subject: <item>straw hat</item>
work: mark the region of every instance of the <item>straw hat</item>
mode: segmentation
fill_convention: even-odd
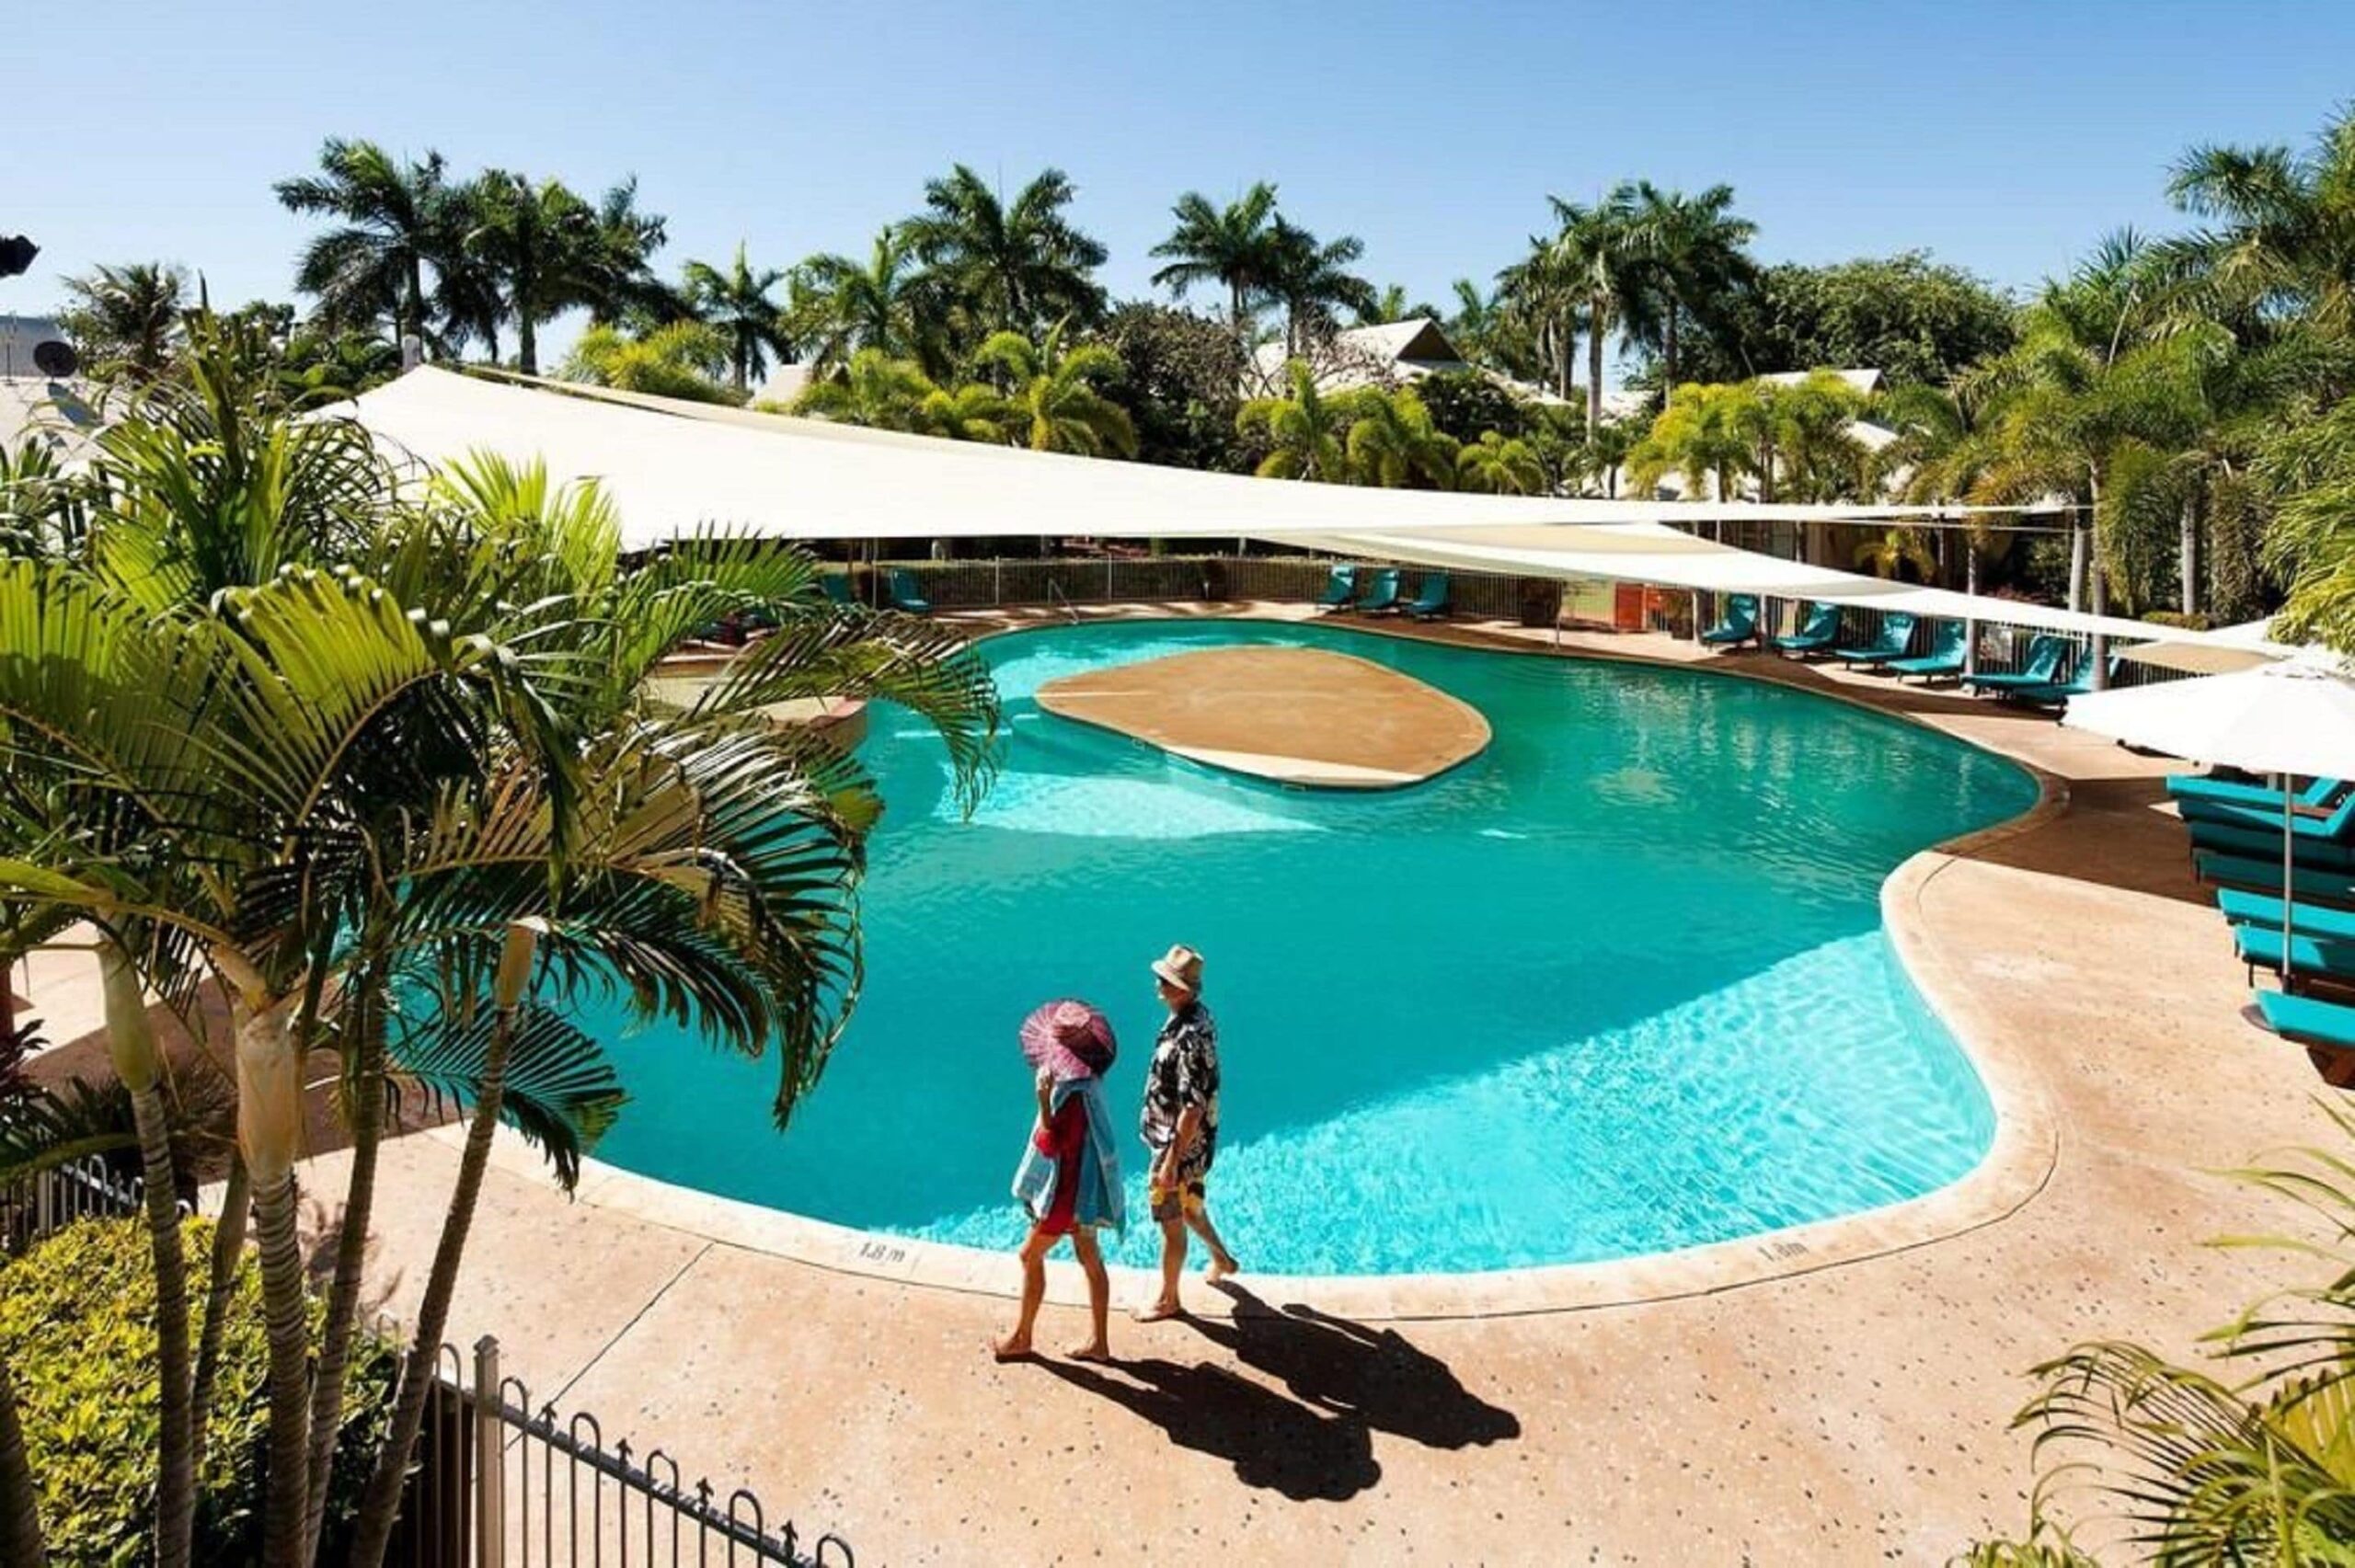
[[[1196,951],[1181,944],[1173,945],[1165,956],[1151,965],[1154,973],[1166,982],[1192,995],[1199,995],[1201,989],[1202,956]]]
[[[1081,1001],[1067,999],[1043,1003],[1024,1020],[1017,1036],[1024,1055],[1034,1066],[1048,1068],[1060,1081],[1103,1075],[1116,1059],[1117,1047],[1111,1025],[1100,1011]]]

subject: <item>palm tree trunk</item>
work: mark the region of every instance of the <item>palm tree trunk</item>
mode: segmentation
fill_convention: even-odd
[[[349,1560],[354,1568],[381,1568],[396,1518],[409,1455],[420,1429],[457,1276],[499,1119],[515,1011],[528,979],[536,940],[535,927],[511,926],[495,985],[497,1019],[454,1186],[419,1309],[413,1339],[404,1360],[387,1439],[363,1493]],[[499,1391],[484,1390],[478,1393],[494,1398]]]
[[[2097,471],[2089,479],[2092,506],[2087,549],[2088,557],[2087,584],[2089,609],[2094,615],[2107,615],[2108,601],[2106,559],[2100,545],[2100,478]],[[2087,673],[2089,686],[2096,691],[2107,688],[2108,638],[2097,633],[2092,637],[2089,651],[2091,667]]]
[[[45,1568],[47,1558],[38,1505],[39,1494],[33,1477],[4,1350],[0,1348],[0,1562],[27,1568]]]
[[[1571,395],[1573,389],[1570,372],[1571,357],[1569,336],[1566,329],[1566,323],[1557,315],[1548,325],[1547,330],[1556,367],[1557,382],[1557,395],[1567,402]]]
[[[1678,383],[1679,346],[1679,316],[1677,302],[1672,296],[1666,303],[1665,335],[1665,383],[1663,389],[1663,398],[1673,391]]]
[[[311,1368],[306,1277],[297,1233],[297,1196],[293,1163],[302,1120],[301,1060],[290,1017],[296,999],[281,998],[258,1010],[240,1001],[236,1026],[239,1145],[254,1190],[254,1227],[258,1243],[268,1355],[267,1487],[263,1506],[263,1562],[266,1568],[303,1568]]]
[[[531,314],[527,308],[519,307],[517,315],[519,341],[519,369],[524,375],[537,374],[535,326]]]
[[[201,1475],[207,1436],[210,1407],[224,1342],[226,1319],[243,1254],[251,1207],[250,1184],[242,1156],[234,1155],[223,1189],[222,1211],[214,1230],[210,1257],[211,1270],[204,1317],[198,1345],[191,1395],[192,1419],[192,1470]]]
[[[1590,320],[1586,432],[1590,441],[1595,438],[1601,421],[1603,356],[1603,341],[1607,327],[1606,303],[1598,296],[1591,301]]]
[[[396,332],[396,347],[400,347],[398,339],[407,334],[413,333],[422,339],[423,302],[421,274],[422,259],[412,253],[408,263],[408,295],[405,304],[405,320]]]
[[[356,1327],[382,1132],[385,1098],[384,1024],[377,971],[363,968],[350,1001],[359,1057],[350,1111],[352,1159],[312,1390],[308,1485],[304,1521],[306,1561],[316,1559],[343,1414],[344,1391]]]
[[[2200,563],[2199,558],[2199,514],[2195,497],[2187,495],[2182,504],[2179,515],[2179,582],[2181,612],[2186,617],[2197,614],[2199,608]]]
[[[102,987],[111,1064],[131,1095],[143,1164],[144,1197],[155,1279],[159,1429],[155,1561],[165,1568],[189,1563],[192,1548],[195,1482],[188,1285],[168,1114],[160,1085],[161,1067],[140,977],[119,944],[108,940],[100,947]]]

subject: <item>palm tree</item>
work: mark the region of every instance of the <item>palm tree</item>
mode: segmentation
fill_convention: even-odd
[[[557,372],[560,379],[696,401],[728,404],[741,404],[742,395],[721,380],[730,368],[729,344],[718,328],[699,321],[675,322],[636,336],[612,326],[592,326],[585,329]]]
[[[1497,299],[1501,315],[1500,326],[1529,344],[1534,358],[1554,383],[1557,395],[1567,401],[1573,392],[1570,365],[1578,316],[1585,303],[1565,273],[1551,242],[1533,235],[1528,256],[1499,271]]]
[[[592,325],[605,325],[624,320],[658,326],[690,318],[693,313],[683,293],[662,281],[654,271],[652,258],[667,241],[667,219],[640,210],[637,204],[638,186],[634,175],[607,189],[597,203],[592,244],[576,279],[577,303],[587,310]]]
[[[917,256],[929,267],[948,304],[963,319],[958,335],[969,342],[1003,329],[1035,335],[1044,325],[1067,316],[1086,326],[1102,316],[1106,294],[1092,276],[1109,254],[1101,244],[1072,224],[1065,212],[1077,191],[1066,174],[1051,166],[1033,178],[1007,203],[969,166],[959,163],[948,177],[926,182],[925,210],[902,225]]]
[[[1733,188],[1720,183],[1695,196],[1662,189],[1642,179],[1630,189],[1631,248],[1636,254],[1636,285],[1626,302],[1626,323],[1634,338],[1656,347],[1662,354],[1664,384],[1671,388],[1678,383],[1681,330],[1685,319],[1713,315],[1728,293],[1750,284],[1756,275],[1745,249],[1757,232],[1755,224],[1732,215]]]
[[[1456,486],[1459,442],[1435,429],[1427,406],[1410,386],[1388,393],[1370,387],[1351,400],[1353,417],[1345,441],[1350,473],[1358,483],[1392,488],[1453,489]]]
[[[1326,398],[1309,367],[1299,360],[1288,361],[1283,372],[1290,395],[1259,397],[1246,402],[1235,416],[1238,433],[1263,436],[1271,449],[1254,469],[1259,477],[1346,482],[1350,469],[1346,442],[1354,410],[1350,397]]]
[[[1590,436],[1602,423],[1602,387],[1606,340],[1623,323],[1627,308],[1640,289],[1643,236],[1636,212],[1634,187],[1622,184],[1591,207],[1548,197],[1557,222],[1557,233],[1545,245],[1546,268],[1563,292],[1583,303],[1588,358],[1587,419]]]
[[[787,278],[783,271],[772,269],[753,269],[749,262],[746,245],[741,241],[732,264],[726,271],[695,259],[685,264],[683,279],[686,299],[700,319],[728,336],[733,384],[740,393],[748,392],[753,380],[765,374],[772,352],[784,363],[791,363],[795,353],[786,309],[771,294]]]
[[[454,228],[454,211],[442,155],[429,149],[421,160],[401,161],[373,142],[327,138],[319,154],[319,174],[280,180],[273,189],[282,206],[297,214],[327,216],[339,222],[306,243],[297,265],[296,288],[318,299],[318,312],[331,329],[375,328],[389,323],[394,338],[428,335],[427,270],[441,271],[462,237]]]
[[[1274,288],[1278,269],[1273,225],[1278,193],[1274,185],[1259,180],[1236,200],[1220,208],[1198,191],[1183,193],[1172,209],[1178,226],[1149,253],[1169,262],[1151,275],[1153,286],[1167,288],[1179,299],[1196,283],[1217,283],[1228,291],[1230,324],[1239,342],[1246,337],[1252,310]]]
[[[178,334],[187,285],[180,269],[163,263],[133,263],[121,266],[98,266],[89,274],[64,279],[64,287],[72,302],[62,324],[103,374],[126,374],[135,380],[153,379],[165,370]]]
[[[1681,476],[1687,498],[1732,499],[1741,478],[1756,475],[1764,420],[1755,383],[1720,384],[1688,383],[1675,388],[1648,433],[1628,451],[1625,461],[1630,485],[1637,494],[1648,494],[1671,472]]]
[[[2355,106],[2348,106],[2325,125],[2312,150],[2302,156],[2282,146],[2243,147],[2207,145],[2192,149],[2175,167],[2168,192],[2179,209],[2220,225],[2177,243],[2180,253],[2209,274],[2227,295],[2264,313],[2302,315],[2314,326],[2339,336],[2355,331]]]
[[[1451,287],[1456,308],[1443,321],[1449,338],[1471,362],[1508,372],[1518,368],[1504,349],[1508,305],[1499,291],[1484,292],[1470,279],[1456,279]]]
[[[1854,564],[1883,578],[1898,578],[1910,567],[1918,582],[1935,582],[1939,563],[1918,529],[1892,527],[1855,546]]]
[[[1005,411],[1016,441],[1035,451],[1134,457],[1137,448],[1136,433],[1128,411],[1104,395],[1100,385],[1119,379],[1125,370],[1116,353],[1100,344],[1065,345],[1068,320],[1058,323],[1035,345],[1014,332],[999,332],[983,343],[974,357],[977,369],[999,372],[1006,381]]]
[[[933,402],[943,391],[912,361],[895,359],[879,349],[865,348],[856,350],[840,375],[811,382],[795,401],[793,413],[853,425],[913,433],[936,433],[942,416],[953,413],[947,405]],[[982,409],[970,406],[953,412],[959,418],[985,417]]]
[[[1544,493],[1548,488],[1545,469],[1535,449],[1525,439],[1506,437],[1494,430],[1483,432],[1476,441],[1462,446],[1456,456],[1458,486],[1465,490],[1493,494],[1534,495]]]
[[[634,181],[612,188],[596,207],[558,181],[533,182],[511,171],[490,170],[473,183],[466,200],[471,223],[465,247],[496,300],[499,318],[512,318],[518,333],[518,366],[525,374],[537,374],[537,328],[569,310],[585,307],[595,323],[610,323],[629,313],[662,320],[676,316],[675,303],[652,274],[649,257],[662,243],[664,220],[636,211]]]
[[[1377,303],[1373,287],[1349,269],[1363,256],[1363,241],[1350,235],[1322,243],[1310,232],[1279,216],[1274,220],[1270,235],[1273,271],[1268,292],[1285,311],[1284,344],[1288,357],[1302,354],[1315,337],[1333,325],[1338,312],[1346,309],[1362,314]]]
[[[900,230],[886,227],[877,235],[866,264],[834,253],[811,257],[795,269],[792,279],[790,316],[794,331],[810,349],[813,371],[821,375],[843,370],[861,350],[923,364],[928,372],[943,368],[937,336],[925,315],[925,283],[912,241]]]

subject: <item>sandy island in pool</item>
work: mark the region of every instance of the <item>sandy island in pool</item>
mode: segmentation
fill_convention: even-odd
[[[1117,731],[1198,762],[1292,785],[1361,790],[1393,789],[1422,782],[1478,754],[1491,740],[1490,727],[1478,711],[1453,696],[1370,660],[1317,648],[1239,647],[1190,651],[1055,680],[1037,691],[1038,705],[1051,714]]]

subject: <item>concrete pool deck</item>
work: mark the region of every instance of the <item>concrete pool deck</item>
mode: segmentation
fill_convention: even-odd
[[[1307,1283],[1273,1290],[1199,1323],[1113,1326],[1121,1367],[994,1366],[982,1348],[1008,1310],[1000,1299],[833,1272],[592,1201],[569,1203],[537,1177],[502,1166],[488,1180],[448,1337],[496,1333],[535,1398],[597,1413],[608,1432],[685,1456],[692,1471],[750,1485],[804,1531],[838,1530],[867,1563],[1092,1560],[1746,1562],[1941,1562],[1978,1533],[2021,1529],[2031,1472],[2026,1439],[2005,1429],[2031,1388],[2025,1368],[2085,1337],[2133,1336],[2177,1356],[2250,1298],[2297,1276],[2275,1257],[2200,1245],[2213,1235],[2274,1228],[2282,1216],[2206,1172],[2329,1133],[2308,1059],[2243,1019],[2246,990],[2220,920],[2189,879],[2179,827],[2163,808],[2162,763],[1994,704],[1742,655],[1715,658],[1663,638],[1564,636],[1566,650],[1715,666],[1871,702],[2013,756],[2067,784],[2067,799],[2030,823],[1909,861],[1883,904],[1917,980],[1982,1061],[1996,1051],[2028,1068],[2049,1111],[2050,1161],[2006,1212],[1942,1239],[1673,1299],[1503,1317],[1386,1322],[1340,1310]],[[385,1306],[409,1308],[431,1254],[455,1156],[434,1134],[386,1148],[372,1264]],[[1434,635],[1469,643],[1545,645],[1545,632],[1453,629]],[[304,1173],[314,1201],[335,1201],[342,1162],[322,1155]],[[1076,1314],[1051,1308],[1041,1345],[1076,1336]]]

